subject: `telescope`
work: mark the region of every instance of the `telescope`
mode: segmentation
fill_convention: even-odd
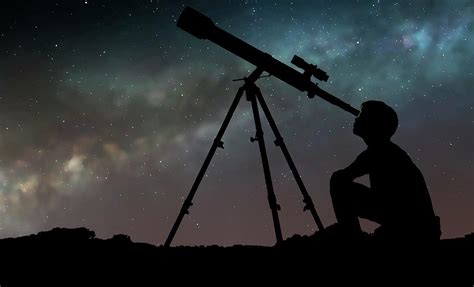
[[[238,80],[244,80],[244,84],[238,90],[204,162],[183,204],[176,220],[163,246],[169,247],[175,235],[184,216],[189,213],[189,208],[193,205],[192,201],[211,161],[218,147],[224,149],[222,138],[244,92],[246,93],[246,99],[251,102],[256,131],[255,137],[250,138],[250,142],[258,142],[267,190],[267,198],[271,210],[277,244],[282,243],[283,237],[278,212],[280,208],[274,191],[259,111],[259,104],[275,136],[275,145],[280,148],[286,160],[303,197],[304,211],[310,212],[320,231],[324,228],[310,195],[305,186],[282,137],[260,90],[254,81],[262,77],[261,74],[265,71],[298,89],[308,93],[308,97],[312,98],[316,95],[352,114],[357,116],[360,112],[348,104],[319,88],[310,78],[314,77],[321,81],[328,81],[328,75],[316,66],[295,55],[291,61],[294,65],[304,70],[303,74],[275,59],[270,55],[261,51],[230,34],[215,26],[211,19],[191,8],[187,7],[183,11],[177,23],[179,27],[200,39],[208,39],[246,60],[257,67],[249,76]]]
[[[301,58],[295,55],[291,62],[298,67],[303,69],[304,73],[299,72],[274,58],[269,54],[261,51],[249,44],[216,26],[210,18],[187,6],[181,14],[176,26],[200,39],[206,39],[211,41],[234,54],[244,59],[262,70],[267,72],[299,90],[307,93],[308,97],[312,98],[316,95],[334,105],[356,116],[360,111],[338,98],[323,90],[315,83],[310,80],[312,76],[322,81],[327,81],[328,75],[316,66],[308,63]]]

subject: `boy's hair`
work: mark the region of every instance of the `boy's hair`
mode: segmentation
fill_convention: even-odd
[[[370,122],[371,130],[381,137],[389,139],[391,138],[397,129],[398,125],[398,118],[395,110],[381,101],[370,100],[362,103],[361,108],[361,112],[364,112]]]

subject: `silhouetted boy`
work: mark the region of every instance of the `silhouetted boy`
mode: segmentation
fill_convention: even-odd
[[[361,232],[358,216],[382,224],[374,233],[389,239],[400,238],[427,239],[439,239],[441,234],[439,222],[439,217],[435,216],[432,205],[431,199],[422,174],[404,150],[389,140],[397,129],[398,121],[396,112],[384,103],[379,101],[367,101],[362,104],[361,112],[354,122],[353,133],[361,137],[367,145],[367,149],[360,154],[353,163],[344,169],[334,172],[330,182],[330,191],[334,209],[340,228],[357,233]],[[354,181],[354,179],[369,174],[370,188]]]

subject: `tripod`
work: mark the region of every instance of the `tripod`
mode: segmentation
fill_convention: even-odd
[[[261,68],[256,68],[248,78],[244,78],[244,85],[240,87],[222,124],[207,156],[193,184],[189,193],[182,206],[179,214],[168,236],[164,246],[169,247],[185,214],[189,214],[189,208],[193,205],[192,200],[203,177],[217,148],[224,148],[221,140],[233,114],[245,90],[247,100],[251,102],[256,129],[256,136],[251,138],[251,142],[258,141],[267,190],[267,195],[269,204],[271,211],[277,243],[280,243],[283,239],[278,213],[280,207],[277,202],[273,187],[269,165],[258,108],[258,102],[259,102],[270,125],[276,138],[275,145],[280,147],[303,196],[304,207],[304,211],[309,210],[319,230],[323,230],[324,227],[315,209],[313,202],[304,185],[280,133],[259,89],[254,82],[260,77],[263,72]]]

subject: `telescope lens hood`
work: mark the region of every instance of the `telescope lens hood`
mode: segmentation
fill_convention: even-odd
[[[186,7],[181,14],[176,25],[180,28],[200,39],[208,39],[209,34],[215,26],[211,19],[208,17],[189,7]]]

